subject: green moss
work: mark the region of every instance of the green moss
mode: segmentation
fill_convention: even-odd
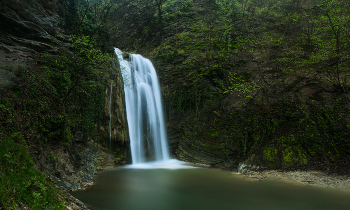
[[[307,164],[307,158],[306,154],[300,146],[298,146],[298,143],[293,134],[286,136],[282,136],[279,140],[282,144],[284,149],[283,150],[283,157],[284,165],[288,167],[299,166]]]
[[[269,147],[265,148],[263,152],[263,156],[264,166],[271,168],[276,168],[277,164],[276,166],[276,159],[277,149],[273,147]]]
[[[58,201],[57,191],[54,188],[50,182],[45,179],[45,175],[39,172],[35,167],[31,158],[22,145],[14,141],[23,141],[24,139],[22,133],[16,133],[13,135],[2,139],[0,143],[0,203],[4,209],[18,209],[18,206],[27,206],[31,209],[35,210],[40,209],[63,209],[63,204]]]
[[[290,167],[295,166],[299,166],[307,164],[307,157],[305,153],[303,153],[301,149],[289,147],[289,148],[284,149],[283,154],[283,158],[285,166]]]

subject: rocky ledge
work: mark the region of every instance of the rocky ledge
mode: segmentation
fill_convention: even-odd
[[[87,207],[81,202],[69,194],[71,192],[77,190],[83,190],[92,186],[94,178],[97,172],[125,163],[123,158],[115,158],[113,155],[109,154],[107,148],[91,140],[86,144],[80,143],[76,143],[70,147],[55,145],[48,146],[45,150],[39,151],[29,148],[29,150],[39,170],[45,173],[47,179],[51,181],[59,192],[58,194],[61,202],[65,202],[66,209],[92,209]]]
[[[323,172],[317,171],[288,171],[268,170],[263,171],[250,171],[244,174],[236,173],[238,172],[233,172],[234,175],[254,181],[259,181],[278,180],[285,181],[291,183],[304,185],[308,185],[318,187],[342,190],[350,192],[350,176],[342,175],[344,176],[338,175],[330,175]]]

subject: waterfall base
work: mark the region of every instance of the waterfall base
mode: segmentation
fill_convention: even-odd
[[[186,162],[181,161],[174,159],[169,159],[171,160],[163,161],[158,161],[143,163],[128,165],[124,166],[124,168],[133,169],[178,169],[193,168],[197,168]]]

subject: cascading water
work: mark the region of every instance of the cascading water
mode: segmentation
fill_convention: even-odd
[[[165,162],[170,160],[166,134],[162,105],[160,89],[156,72],[150,60],[144,58],[140,55],[134,54],[130,55],[130,62],[123,60],[122,52],[119,49],[115,48],[115,52],[119,59],[124,81],[124,87],[126,108],[129,131],[132,160],[134,165],[144,163],[149,160],[153,160],[156,162]]]

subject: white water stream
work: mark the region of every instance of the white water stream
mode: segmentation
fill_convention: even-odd
[[[132,160],[133,164],[127,167],[136,168],[175,168],[184,167],[182,162],[170,159],[164,120],[160,88],[156,72],[154,67],[150,60],[143,57],[137,54],[130,54],[130,62],[123,59],[122,53],[119,49],[115,48],[115,53],[117,54],[122,72],[124,83],[125,100],[127,117],[129,131]]]

